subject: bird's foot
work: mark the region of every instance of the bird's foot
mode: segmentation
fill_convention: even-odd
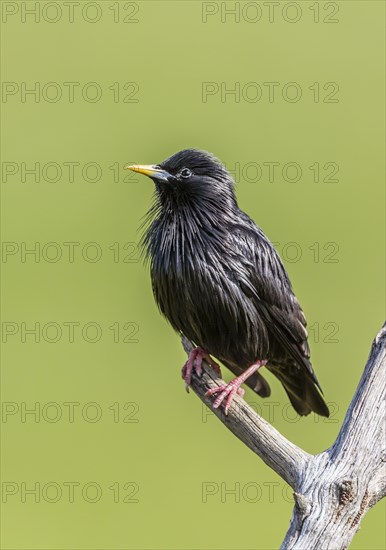
[[[207,391],[205,395],[210,396],[218,394],[213,403],[213,408],[218,408],[227,396],[224,413],[227,415],[235,394],[237,394],[243,397],[245,392],[241,386],[254,372],[267,363],[266,359],[264,361],[257,361],[253,364],[240,375],[227,384],[212,388]]]
[[[211,358],[209,354],[199,347],[192,349],[189,355],[188,359],[182,369],[181,374],[185,382],[185,388],[189,393],[189,387],[191,384],[193,370],[200,378],[202,374],[202,361],[205,360],[217,373],[221,378],[221,370],[218,364]]]

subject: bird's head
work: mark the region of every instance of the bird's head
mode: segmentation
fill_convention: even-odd
[[[208,202],[221,206],[226,204],[230,205],[236,204],[234,192],[234,181],[232,177],[220,161],[213,155],[206,151],[195,149],[185,149],[173,155],[157,165],[132,165],[125,168],[149,176],[154,182],[161,202],[169,202],[186,204],[190,202],[197,204]]]

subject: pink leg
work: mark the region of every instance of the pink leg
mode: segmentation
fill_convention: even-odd
[[[230,383],[221,385],[221,386],[213,388],[207,391],[206,396],[210,396],[212,395],[219,394],[216,398],[213,404],[213,408],[218,408],[226,396],[225,413],[227,415],[234,396],[237,393],[242,396],[244,395],[244,392],[240,386],[255,372],[262,366],[266,365],[267,360],[262,361],[257,361],[245,370],[242,374],[231,381]]]
[[[202,364],[203,358],[221,377],[221,371],[219,365],[211,358],[209,354],[199,347],[192,350],[187,361],[183,367],[181,373],[185,383],[186,390],[189,392],[189,387],[191,384],[192,374],[194,370],[200,378],[202,374]]]

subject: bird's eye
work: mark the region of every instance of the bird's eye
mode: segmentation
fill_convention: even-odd
[[[183,178],[189,178],[192,174],[192,172],[187,168],[183,168],[180,173],[180,176]]]

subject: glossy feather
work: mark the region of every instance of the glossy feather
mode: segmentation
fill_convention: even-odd
[[[305,316],[292,290],[288,275],[276,250],[260,228],[238,207],[234,192],[234,183],[230,175],[216,158],[206,152],[195,150],[185,150],[164,161],[160,166],[172,176],[167,183],[154,180],[156,185],[155,202],[149,213],[143,243],[150,264],[152,284],[155,299],[162,313],[175,329],[222,362],[237,375],[258,359],[268,359],[267,367],[282,383],[293,406],[300,415],[307,415],[311,410],[328,417],[328,409],[318,389],[319,385],[311,365]],[[264,398],[270,394],[270,387],[259,371],[248,380],[247,384]],[[190,169],[191,177],[181,178],[181,169]]]

